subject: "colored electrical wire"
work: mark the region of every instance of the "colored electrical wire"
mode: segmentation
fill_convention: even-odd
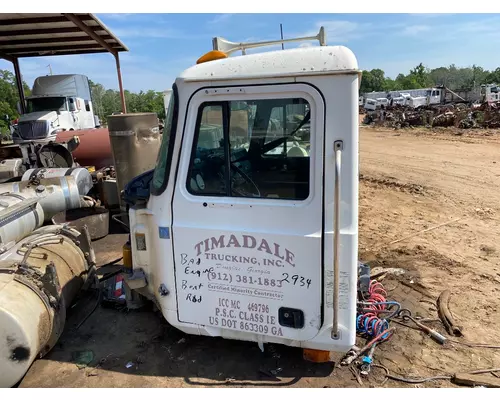
[[[365,334],[373,337],[377,336],[381,333],[389,328],[389,324],[387,320],[381,319],[375,315],[371,314],[362,314],[357,317],[356,322],[356,327],[359,333]]]
[[[356,328],[357,332],[369,337],[376,337],[380,336],[384,340],[388,339],[390,335],[383,333],[389,329],[389,319],[399,314],[401,307],[399,303],[386,300],[387,292],[381,283],[375,280],[371,280],[368,287],[368,298],[358,302],[358,311],[356,321]],[[386,313],[390,314],[385,318],[381,318],[378,314]]]
[[[382,332],[371,340],[359,351],[358,356],[358,357],[363,354],[368,350],[375,344],[379,344],[389,339],[393,334],[396,328],[392,327]]]
[[[398,315],[401,309],[401,304],[395,301],[376,302],[376,303],[366,301],[357,302],[359,306],[368,306],[367,308],[359,307],[359,311],[367,312],[371,312],[379,314],[385,313],[389,313],[389,315],[384,317],[385,320],[389,320],[393,318]],[[380,305],[389,306],[387,309],[380,310],[379,308],[375,309],[374,306],[382,306]],[[393,311],[391,306],[396,307]]]

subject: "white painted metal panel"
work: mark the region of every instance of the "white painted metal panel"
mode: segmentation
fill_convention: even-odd
[[[282,78],[288,76],[300,76],[329,74],[358,73],[358,64],[355,56],[351,50],[343,46],[320,46],[314,47],[289,49],[285,51],[273,51],[242,56],[231,57],[199,64],[189,68],[182,73],[178,79],[186,81],[214,81],[271,78]]]
[[[79,97],[85,100],[91,100],[90,95],[90,90],[87,76],[75,74],[68,74],[66,75],[54,75],[42,76],[35,79],[32,91],[32,96],[58,96]]]
[[[190,100],[184,133],[183,153],[177,178],[173,204],[173,240],[178,318],[181,323],[208,328],[222,336],[235,336],[226,330],[245,332],[240,339],[264,341],[286,339],[297,341],[309,340],[317,335],[322,325],[321,317],[323,277],[322,250],[322,235],[323,213],[322,184],[324,125],[324,102],[319,92],[308,84],[287,84],[256,87],[244,87],[240,90],[232,89],[227,91],[201,90]],[[277,98],[304,98],[311,105],[311,131],[310,188],[309,197],[303,201],[262,198],[238,198],[194,196],[185,188],[190,156],[198,111],[201,104],[208,101],[272,99]],[[278,321],[279,307],[295,308],[304,311],[305,326],[300,329],[281,326]]]

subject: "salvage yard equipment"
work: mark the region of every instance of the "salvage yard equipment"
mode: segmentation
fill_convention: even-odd
[[[115,165],[112,174],[104,167],[92,173],[94,187],[91,192],[98,197],[107,192],[102,180],[110,175],[121,193],[120,206],[128,215],[130,239],[123,247],[123,274],[120,279],[126,286],[126,302],[141,306],[143,295],[155,302],[168,323],[186,333],[256,342],[262,350],[265,343],[276,343],[307,349],[306,358],[318,361],[327,359],[325,351],[348,351],[356,341],[358,210],[358,96],[360,73],[355,55],[344,46],[327,46],[322,27],[317,36],[287,40],[294,41],[317,39],[321,46],[230,57],[225,53],[282,42],[234,44],[217,37],[213,49],[178,77],[172,87],[161,144],[155,115],[123,113],[110,118],[110,143]],[[64,307],[57,304],[59,291],[66,283],[62,278],[47,289],[44,285],[45,275],[55,277],[49,258],[34,273],[27,258],[18,262],[13,252],[29,240],[37,245],[23,254],[38,254],[48,246],[67,245],[61,236],[73,226],[84,232],[90,243],[89,231],[82,224],[69,222],[70,209],[95,206],[81,191],[87,191],[88,175],[83,171],[67,168],[63,170],[28,171],[21,182],[7,182],[4,191],[26,193],[46,220],[62,212],[53,222],[70,225],[38,228],[32,235],[42,234],[42,244],[30,236],[7,250],[9,281],[21,273],[35,279],[27,290],[46,289],[49,301],[46,315],[62,326],[64,318],[58,319],[74,296],[64,297]],[[11,332],[23,341],[23,363],[2,381],[1,385],[12,385],[26,370],[37,354],[46,354],[62,330],[54,328],[53,336],[36,334],[37,321],[31,317]],[[90,275],[88,255],[92,250],[82,251],[85,259],[76,258],[66,279]],[[30,314],[20,306],[6,311],[4,315]],[[54,202],[39,192],[48,192],[53,181]],[[6,359],[14,357],[10,346],[1,353]],[[64,189],[69,183],[73,190],[68,198]]]

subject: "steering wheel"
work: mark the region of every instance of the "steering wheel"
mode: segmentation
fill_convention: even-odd
[[[231,169],[238,173],[249,185],[251,185],[254,190],[254,192],[249,192],[251,193],[246,192],[245,190],[237,189],[232,185],[232,191],[243,197],[249,197],[248,194],[252,195],[251,197],[261,197],[261,195],[260,191],[254,181],[244,172],[238,166],[233,163],[231,163]]]

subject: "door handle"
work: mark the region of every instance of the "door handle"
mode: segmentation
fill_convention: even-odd
[[[343,148],[343,141],[334,141],[335,165],[335,176],[334,199],[334,232],[333,245],[334,257],[333,274],[334,278],[333,293],[333,323],[331,335],[331,339],[339,339],[338,315],[339,313],[339,275],[340,277],[339,267],[340,239],[339,241],[340,231],[340,203],[341,175],[341,159]]]

